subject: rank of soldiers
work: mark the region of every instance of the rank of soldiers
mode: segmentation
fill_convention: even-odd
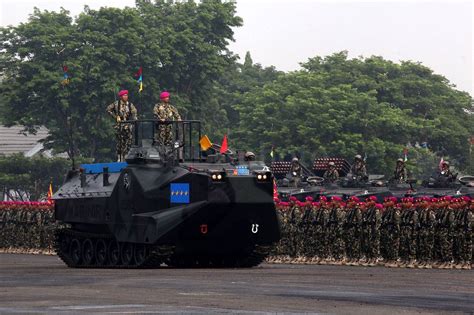
[[[446,197],[438,199],[422,198],[417,199],[405,198],[399,203],[395,197],[387,198],[383,204],[377,203],[375,197],[362,201],[352,196],[346,203],[337,197],[327,200],[323,195],[318,202],[314,202],[311,197],[307,197],[306,202],[301,202],[292,197],[289,203],[276,201],[282,229],[282,238],[270,260],[274,262],[372,266],[381,265],[392,267],[458,269],[470,269],[473,262],[473,221],[474,201],[467,197],[456,198]]]

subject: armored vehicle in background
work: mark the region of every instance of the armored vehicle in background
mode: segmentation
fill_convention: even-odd
[[[314,200],[318,200],[322,196],[329,198],[336,196],[345,200],[352,196],[356,196],[363,199],[373,196],[377,197],[378,201],[382,202],[384,198],[392,196],[382,175],[369,175],[367,179],[361,179],[354,177],[350,174],[350,164],[344,158],[316,158],[313,163],[313,168],[305,173],[304,179],[299,187],[292,187],[286,186],[284,180],[285,176],[284,173],[289,171],[289,162],[276,162],[272,163],[272,170],[277,181],[279,195],[281,199],[286,201],[292,196],[296,197],[299,201],[304,201],[306,197],[311,196]],[[340,177],[338,181],[331,182],[322,177],[330,162],[334,163]]]
[[[126,158],[126,163],[82,164],[81,169],[69,171],[63,186],[54,194],[56,220],[69,225],[57,233],[56,250],[60,258],[70,267],[155,267],[164,264],[175,267],[251,267],[260,264],[266,257],[271,247],[280,237],[279,224],[273,199],[273,176],[269,170],[250,170],[246,162],[234,157],[231,150],[221,155],[215,145],[204,145],[206,150],[201,150],[202,139],[200,121],[171,121],[140,120],[123,122],[132,126],[133,134],[133,144]]]

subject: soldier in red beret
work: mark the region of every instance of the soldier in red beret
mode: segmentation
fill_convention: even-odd
[[[116,135],[117,142],[116,143],[116,149],[117,157],[118,161],[124,161],[126,155],[130,149],[132,142],[132,126],[129,124],[121,124],[121,122],[131,120],[136,120],[138,115],[136,107],[128,100],[128,90],[121,90],[118,94],[119,99],[112,104],[108,105],[106,111],[113,117],[116,122],[114,127]]]
[[[170,93],[167,91],[163,91],[160,95],[160,102],[154,106],[153,113],[155,119],[163,122],[166,121],[180,121],[181,117],[177,109],[169,103],[170,97]],[[159,125],[159,133],[156,139],[160,145],[169,145],[173,142],[172,131],[172,125]]]

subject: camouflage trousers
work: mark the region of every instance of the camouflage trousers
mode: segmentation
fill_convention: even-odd
[[[422,227],[418,233],[419,242],[418,247],[418,259],[422,261],[430,261],[433,259],[434,239],[434,235],[431,228],[427,227]]]
[[[345,246],[343,238],[343,231],[342,226],[341,226],[337,224],[330,224],[328,228],[328,243],[327,241],[329,255],[337,260],[339,260],[343,258],[345,254]]]
[[[170,125],[159,125],[158,128],[157,132],[155,134],[155,140],[159,145],[163,145],[168,146],[172,144],[173,140],[173,135],[172,126]]]
[[[380,255],[380,230],[376,228],[371,224],[365,226],[362,230],[361,245],[361,251],[364,256],[368,258],[378,258]]]
[[[453,251],[452,237],[451,232],[450,234],[449,228],[444,227],[440,227],[438,230],[439,243],[440,261],[445,262],[450,262],[453,260],[452,249]]]
[[[453,240],[453,257],[456,262],[468,262],[472,260],[473,245],[472,242],[472,231],[468,231],[461,227],[455,230]]]
[[[399,229],[392,226],[388,226],[386,230],[385,235],[383,247],[385,248],[385,257],[389,260],[397,260],[399,256],[400,242],[400,231]]]
[[[354,259],[356,260],[360,259],[360,236],[361,238],[360,232],[358,227],[350,226],[352,227],[348,227],[345,231],[345,240],[344,238],[345,244],[347,257],[350,259]]]
[[[416,259],[417,239],[416,231],[414,231],[414,228],[410,226],[405,226],[401,228],[400,243],[399,254],[401,259],[408,260],[412,260]]]
[[[315,244],[315,256],[319,257],[320,258],[328,258],[327,241],[326,235],[327,236],[325,227],[321,224],[317,224],[315,227],[315,239],[316,237]]]
[[[116,150],[117,156],[119,161],[124,161],[125,157],[128,153],[131,147],[133,139],[132,132],[131,128],[128,126],[115,126],[116,138]]]

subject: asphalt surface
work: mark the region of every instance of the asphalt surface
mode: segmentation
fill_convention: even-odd
[[[474,270],[438,270],[392,269],[380,267],[365,267],[263,264],[257,268],[247,269],[173,269],[167,268],[142,270],[114,269],[68,269],[56,256],[0,254],[0,314],[97,314],[145,314],[149,313],[212,314],[234,313],[245,314],[288,313],[371,314],[474,313]]]

